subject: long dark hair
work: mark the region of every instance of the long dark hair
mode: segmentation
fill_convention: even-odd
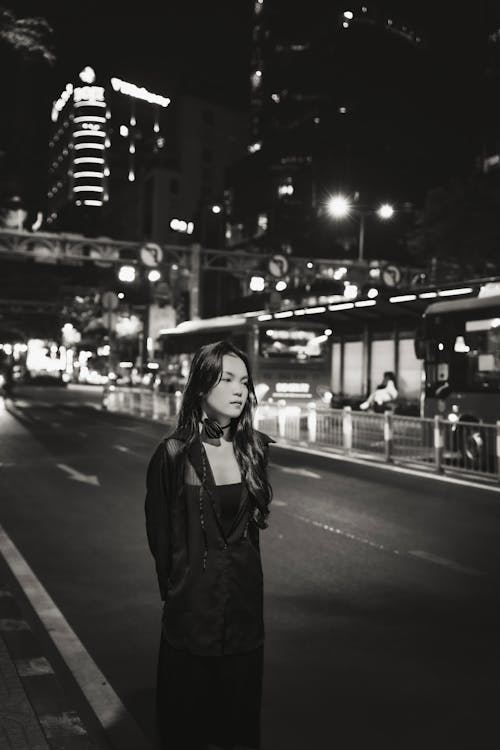
[[[272,489],[267,477],[265,462],[266,451],[265,442],[253,425],[253,421],[257,402],[249,360],[245,353],[238,348],[229,340],[225,339],[199,347],[193,358],[177,420],[177,429],[184,432],[188,446],[199,437],[199,424],[202,418],[202,400],[214,386],[218,384],[222,376],[223,362],[224,355],[235,355],[244,362],[248,375],[248,396],[241,414],[232,421],[231,432],[235,455],[242,475],[246,482],[254,501],[264,520],[269,513],[269,507],[272,497]]]

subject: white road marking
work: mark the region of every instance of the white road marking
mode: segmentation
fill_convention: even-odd
[[[120,444],[115,444],[113,447],[117,450],[121,452],[128,453],[132,452],[127,446],[119,445]]]
[[[62,424],[59,422],[49,422],[50,426],[57,429],[62,427]]]
[[[277,468],[286,473],[303,476],[310,478],[321,479],[321,475],[307,469],[301,467],[297,468],[293,467],[283,466],[276,464],[271,463],[270,466]]]
[[[352,533],[340,528],[331,526],[328,524],[313,520],[298,514],[292,514],[295,518],[335,534],[363,544],[368,546],[400,556],[400,555],[405,554],[396,549],[390,548],[384,545]]]
[[[129,740],[121,750],[152,750],[150,744],[109,683],[66,620],[5,531],[0,525],[0,551],[23,590],[47,632],[75,679],[102,726],[111,732],[118,723],[123,726],[124,734]]]
[[[393,555],[401,557],[410,557],[424,560],[440,565],[456,572],[474,576],[485,575],[485,572],[461,564],[451,560],[420,550],[403,551],[389,547],[385,545],[347,531],[303,516],[298,514],[291,514],[296,518],[304,522],[351,540]]]
[[[461,564],[449,559],[421,550],[410,550],[407,554],[413,557],[416,557],[441,566],[446,567],[454,571],[476,576],[484,575],[484,572]]]
[[[73,480],[97,486],[100,486],[99,478],[95,475],[86,475],[76,470],[71,467],[64,464],[57,464],[57,467],[66,472],[69,476]]]
[[[287,502],[282,500],[274,500],[273,498],[272,505],[275,506],[279,506],[279,507],[288,505],[287,504]]]

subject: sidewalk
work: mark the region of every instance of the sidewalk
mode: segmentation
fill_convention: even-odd
[[[89,717],[82,719],[83,712],[76,707],[77,702],[65,680],[56,674],[53,657],[48,654],[49,650],[44,644],[20,594],[7,574],[4,561],[0,557],[0,750],[109,750],[109,746],[102,738],[98,738],[96,727],[91,727]]]

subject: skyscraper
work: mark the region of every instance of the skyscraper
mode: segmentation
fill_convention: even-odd
[[[223,202],[226,166],[243,155],[247,138],[247,118],[236,111],[195,97],[180,94],[171,102],[170,98],[116,77],[101,82],[92,67],[82,69],[77,83],[68,83],[52,107],[53,132],[50,143],[47,229],[61,230],[93,235],[100,234],[128,240],[152,240],[182,244],[196,240],[209,244],[214,237],[209,220],[210,205]],[[222,244],[224,231],[221,217],[221,229],[215,237]]]

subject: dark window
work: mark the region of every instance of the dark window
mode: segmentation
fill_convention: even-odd
[[[170,181],[170,193],[173,195],[178,195],[179,191],[179,180],[176,178],[172,178]]]

